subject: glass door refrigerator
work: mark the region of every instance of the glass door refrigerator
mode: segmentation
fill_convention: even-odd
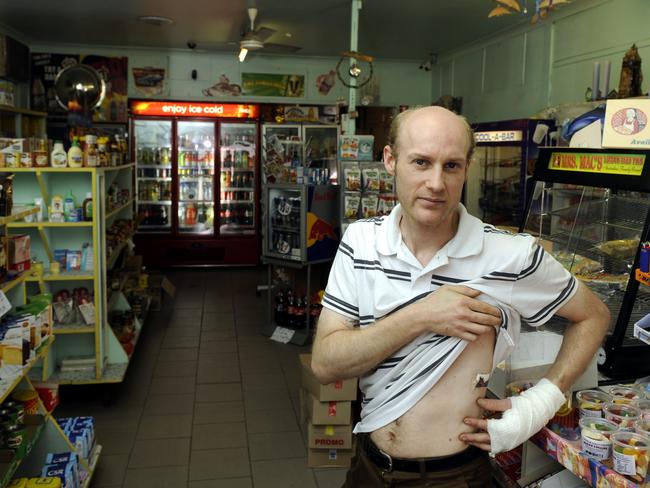
[[[131,101],[132,146],[136,159],[140,222],[135,241],[147,265],[160,267],[179,265],[253,265],[258,263],[260,254],[258,215],[259,211],[259,141],[258,107],[253,105],[220,104],[212,103]]]

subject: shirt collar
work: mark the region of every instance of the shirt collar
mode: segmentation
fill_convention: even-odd
[[[459,219],[458,229],[454,237],[441,249],[448,257],[461,258],[479,254],[483,247],[484,225],[482,221],[468,213],[465,207],[459,203],[458,205]],[[402,209],[400,204],[397,204],[379,228],[378,233],[378,238],[376,242],[376,248],[379,253],[386,255],[397,255],[402,239],[402,237],[399,225],[402,215]]]

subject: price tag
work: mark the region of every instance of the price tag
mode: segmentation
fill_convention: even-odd
[[[95,309],[93,303],[88,303],[86,304],[79,305],[79,309],[84,321],[87,325],[91,325],[95,324]]]
[[[291,341],[295,333],[295,330],[277,326],[274,331],[270,338],[272,340],[282,343],[286,344]]]
[[[0,291],[0,317],[7,313],[11,308],[11,304],[3,291]]]

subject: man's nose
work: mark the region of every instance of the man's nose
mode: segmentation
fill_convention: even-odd
[[[444,190],[444,174],[441,167],[434,166],[428,174],[426,184],[428,188],[435,192]]]

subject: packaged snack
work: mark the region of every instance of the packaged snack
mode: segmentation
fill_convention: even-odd
[[[604,416],[602,411],[604,404],[612,401],[612,397],[608,394],[602,391],[596,390],[584,390],[577,392],[576,397],[580,418],[588,417],[601,418]]]
[[[634,422],[640,418],[641,412],[639,409],[631,405],[621,404],[611,402],[604,405],[603,410],[605,418],[618,424],[620,430],[629,431],[634,431]]]
[[[581,431],[582,447],[582,451],[588,456],[598,460],[605,460],[611,458],[611,435],[618,430],[618,425],[611,421],[605,419],[586,417],[580,420],[579,424]]]
[[[360,194],[356,193],[346,192],[344,196],[344,201],[345,215],[344,213],[346,219],[358,219],[359,207],[361,201]]]
[[[350,191],[361,191],[361,171],[359,167],[358,163],[346,163],[342,165],[344,174],[345,182],[345,190]]]
[[[62,484],[60,478],[46,477],[39,478],[31,478],[25,488],[62,488]]]
[[[628,476],[638,483],[643,483],[646,477],[648,466],[648,449],[650,444],[650,440],[646,437],[638,434],[627,432],[617,432],[612,435],[613,453],[614,462],[613,464],[614,470],[621,474]]]
[[[639,399],[641,397],[637,389],[627,387],[617,386],[612,388],[608,391],[612,397],[614,403],[628,404],[632,404],[634,401]]]
[[[367,194],[362,197],[361,201],[362,209],[362,218],[371,218],[377,216],[378,200],[378,194]]]
[[[364,165],[362,168],[363,183],[363,187],[364,191],[377,192],[380,190],[380,185],[379,170],[377,166],[373,165]]]
[[[646,419],[641,419],[636,421],[634,425],[635,427],[635,431],[636,433],[650,438],[650,420]]]
[[[393,195],[389,195],[379,195],[378,200],[377,215],[381,216],[390,214],[395,205],[396,199]]]
[[[380,193],[394,193],[394,178],[386,169],[382,167],[379,171],[380,187]]]

